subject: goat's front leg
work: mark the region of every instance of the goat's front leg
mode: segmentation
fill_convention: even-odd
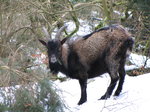
[[[79,83],[81,88],[81,97],[78,103],[78,105],[80,105],[87,101],[87,94],[86,90],[87,86],[87,79],[79,79]]]

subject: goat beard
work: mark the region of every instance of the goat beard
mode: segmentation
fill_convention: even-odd
[[[53,63],[49,62],[49,67],[52,73],[53,74],[57,74],[60,70],[60,63],[58,62]]]

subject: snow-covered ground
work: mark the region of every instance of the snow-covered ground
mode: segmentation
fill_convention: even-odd
[[[87,102],[79,106],[77,104],[80,97],[80,88],[77,80],[73,80],[71,79],[67,81],[61,83],[58,81],[55,82],[59,89],[60,88],[62,91],[62,96],[64,100],[68,107],[68,109],[66,109],[66,112],[149,112],[150,110],[150,105],[149,107],[150,101],[150,87],[149,89],[150,81],[150,72],[149,74],[145,74],[137,77],[134,77],[126,76],[123,89],[120,95],[121,96],[116,97],[112,96],[107,100],[98,100],[105,92],[107,88],[110,81],[108,74],[104,74],[102,77],[98,77],[93,79],[88,80],[87,93]]]

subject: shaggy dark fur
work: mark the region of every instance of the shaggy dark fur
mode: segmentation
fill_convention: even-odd
[[[40,40],[40,42],[48,48],[49,64],[52,73],[56,73],[61,72],[65,74],[69,77],[71,78],[78,79],[81,89],[81,97],[79,101],[79,105],[87,101],[87,96],[86,90],[87,84],[87,79],[96,77],[105,73],[109,73],[111,80],[110,84],[106,92],[100,99],[106,99],[110,97],[115,87],[118,80],[119,80],[119,83],[116,91],[114,95],[117,96],[119,95],[122,89],[123,84],[125,76],[125,69],[124,69],[127,53],[127,51],[131,51],[134,42],[133,41],[130,34],[128,33],[126,29],[119,25],[115,25],[110,27],[105,27],[83,37],[72,42],[66,41],[66,39],[61,41],[58,39],[52,39],[47,42]],[[57,59],[56,63],[50,61],[52,57]]]

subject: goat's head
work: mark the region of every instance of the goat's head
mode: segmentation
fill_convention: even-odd
[[[68,26],[64,26],[60,28],[56,34],[55,39],[50,39],[52,38],[48,39],[48,40],[47,42],[43,40],[39,39],[40,42],[46,47],[48,51],[47,50],[48,54],[49,62],[49,66],[51,70],[52,73],[58,73],[59,71],[59,67],[60,67],[59,65],[61,64],[60,60],[62,53],[61,55],[62,51],[61,52],[62,48],[62,44],[66,41],[66,38],[62,40],[59,39],[61,38],[59,38],[61,34],[61,32]],[[49,37],[50,36],[45,28],[43,28],[43,30],[46,36]]]

